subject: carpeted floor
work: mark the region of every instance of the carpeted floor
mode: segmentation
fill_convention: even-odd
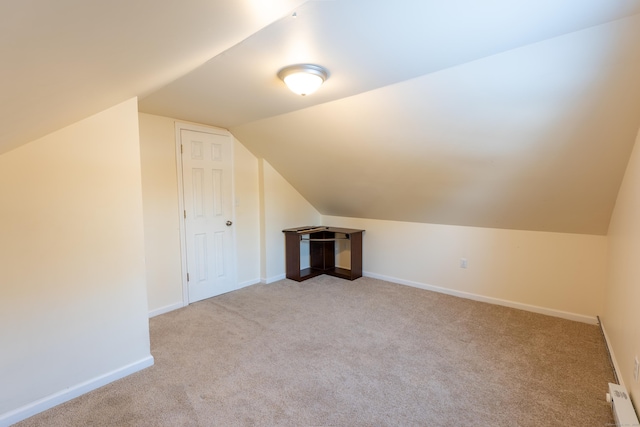
[[[614,380],[599,327],[477,302],[367,278],[349,282],[324,275],[301,283],[285,280],[268,285],[257,285],[207,300],[150,320],[152,352],[156,365],[19,423],[18,426],[502,426],[604,426],[613,422],[605,396],[608,383]]]

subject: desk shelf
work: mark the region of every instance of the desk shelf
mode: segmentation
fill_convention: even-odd
[[[333,227],[315,227],[302,227],[282,230],[285,234],[286,256],[286,277],[299,282],[322,274],[326,274],[349,280],[353,280],[362,276],[362,235],[365,230],[349,229]],[[340,240],[350,240],[351,265],[350,269],[335,267],[335,242]],[[300,269],[300,242],[309,242],[310,258],[310,268]],[[302,238],[308,234],[309,238]]]

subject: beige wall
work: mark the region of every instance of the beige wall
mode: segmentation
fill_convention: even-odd
[[[322,224],[366,230],[363,240],[363,269],[367,275],[470,298],[593,323],[601,312],[606,271],[607,237],[583,235],[452,226],[325,216]],[[468,268],[460,268],[460,258],[467,258]]]
[[[151,364],[147,312],[137,102],[132,99],[0,156],[0,325],[0,425],[17,420]]]
[[[238,264],[237,279],[240,287],[260,282],[260,216],[258,159],[251,153],[238,141],[234,139],[234,171],[235,215],[236,245]]]
[[[283,229],[309,225],[320,225],[321,217],[317,210],[305,199],[265,160],[261,158],[261,177],[263,224],[262,232],[263,246],[263,257],[261,281],[268,283],[285,278],[285,246]],[[308,248],[306,248],[306,260],[305,256],[305,248],[301,247],[301,268],[308,264]]]
[[[176,119],[140,113],[140,140],[142,167],[142,194],[144,210],[147,273],[148,277],[147,286],[150,316],[157,315],[183,306],[182,269],[181,265],[177,168],[175,142],[176,134]],[[234,224],[236,236],[237,278],[240,287],[260,282],[260,223],[258,161],[244,146],[234,139],[234,195],[235,215]]]
[[[602,316],[602,320],[610,342],[621,378],[634,399],[636,407],[640,398],[640,384],[633,379],[634,357],[640,357],[640,311],[637,306],[640,299],[640,134],[639,134],[620,189],[609,229],[609,268],[605,308]]]
[[[149,310],[151,315],[159,314],[182,306],[183,293],[182,288],[177,172],[176,161],[175,121],[169,118],[140,113],[139,118],[142,185],[145,240],[145,251],[148,299]]]

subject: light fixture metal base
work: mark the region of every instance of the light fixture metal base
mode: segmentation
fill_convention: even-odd
[[[328,77],[328,71],[323,67],[313,64],[296,64],[282,68],[277,74],[280,79],[283,80],[290,90],[297,94],[304,96],[314,92]]]

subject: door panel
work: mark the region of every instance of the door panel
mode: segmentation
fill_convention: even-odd
[[[235,249],[232,226],[227,225],[228,221],[232,223],[232,142],[231,136],[192,130],[181,129],[180,133],[182,148],[182,166],[185,215],[186,260],[188,275],[188,288],[189,302],[197,301],[237,289],[235,277]]]

